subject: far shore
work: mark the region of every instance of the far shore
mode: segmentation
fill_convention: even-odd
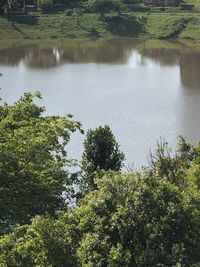
[[[0,40],[5,39],[56,39],[60,38],[65,39],[92,39],[118,37],[133,37],[169,40],[186,40],[198,42],[200,39],[200,14],[192,13],[148,13],[130,12],[119,15],[115,13],[109,13],[104,15],[103,17],[96,13],[86,13],[80,16],[67,16],[64,14],[57,14],[21,15],[14,16],[14,25],[12,21],[12,16],[0,16]]]

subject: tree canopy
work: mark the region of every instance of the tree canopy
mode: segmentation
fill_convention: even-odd
[[[34,102],[34,97],[41,98],[40,93],[34,95],[27,93],[11,106],[4,102],[0,109],[0,189],[0,232],[5,228],[29,222],[32,217],[37,214],[44,214],[48,212],[53,215],[57,209],[63,208],[65,204],[64,198],[62,196],[62,192],[67,190],[70,183],[70,177],[66,168],[71,162],[67,157],[65,146],[69,141],[71,133],[80,128],[80,124],[72,120],[70,115],[62,117],[58,116],[43,116],[44,108],[37,106]]]
[[[136,266],[140,267],[147,266],[192,266],[200,261],[200,242],[199,238],[200,230],[200,199],[199,192],[195,189],[182,192],[179,187],[166,180],[144,174],[128,174],[124,175],[110,171],[97,179],[97,190],[91,191],[76,208],[60,213],[56,220],[48,216],[37,216],[32,220],[32,224],[17,228],[11,233],[0,238],[0,261],[2,267],[13,266],[50,266],[61,267],[90,266],[109,267],[118,266],[129,267]]]

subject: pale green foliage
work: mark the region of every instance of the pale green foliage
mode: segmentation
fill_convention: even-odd
[[[65,145],[70,141],[70,134],[80,128],[80,124],[71,120],[71,116],[66,116],[62,117],[56,116],[42,116],[44,108],[36,105],[33,101],[34,95],[27,93],[11,106],[5,103],[0,108],[0,211],[0,232],[5,227],[26,223],[36,214],[43,214],[48,211],[53,215],[56,209],[64,208],[65,203],[61,193],[68,190],[68,186],[71,182],[66,167],[71,163],[66,156]],[[40,99],[40,93],[35,94]]]
[[[62,220],[54,220],[48,216],[43,217],[37,216],[32,220],[32,224],[30,226],[26,225],[15,229],[11,234],[3,236],[0,240],[0,266],[3,267],[11,266],[20,267],[29,267],[33,266],[42,267],[72,267],[76,266],[76,264],[70,235],[70,227],[68,231],[68,224],[64,224]]]
[[[108,262],[108,266],[111,267],[115,267],[119,266],[128,267],[130,262],[131,254],[129,251],[130,250],[124,250],[122,246],[122,244],[118,243],[117,242],[116,246],[112,246],[112,247],[109,254]]]
[[[190,163],[188,170],[187,168],[188,181],[189,185],[193,188],[200,190],[200,141],[197,146],[192,148],[192,158],[191,165]]]

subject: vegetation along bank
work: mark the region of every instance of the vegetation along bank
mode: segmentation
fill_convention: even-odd
[[[6,4],[1,7],[0,26],[0,39],[11,38],[25,38],[29,39],[48,38],[91,38],[116,36],[129,37],[141,37],[167,39],[194,39],[198,40],[200,35],[200,9],[196,2],[191,4],[187,3],[182,4],[174,2],[174,6],[148,6],[141,3],[131,4],[128,5],[123,2],[114,0],[92,0],[81,2],[76,2],[76,4],[54,4],[49,0],[42,0],[37,3],[44,2],[52,3],[50,5],[38,4],[37,8],[33,5],[26,5],[23,10],[23,5],[15,7],[14,4],[9,8]]]

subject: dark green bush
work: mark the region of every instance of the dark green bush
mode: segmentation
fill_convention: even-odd
[[[141,5],[136,5],[132,4],[130,5],[126,5],[127,8],[132,11],[139,12],[149,12],[150,11],[150,7],[148,7]]]
[[[72,16],[73,12],[73,10],[71,9],[66,9],[65,11],[65,15],[68,16]]]
[[[124,7],[124,5],[121,0],[89,0],[87,4],[85,5],[85,9],[90,12],[95,12],[106,13],[112,11],[117,11],[115,12],[121,11]]]
[[[194,5],[188,4],[181,4],[181,8],[182,10],[186,10],[190,11],[194,9]]]

